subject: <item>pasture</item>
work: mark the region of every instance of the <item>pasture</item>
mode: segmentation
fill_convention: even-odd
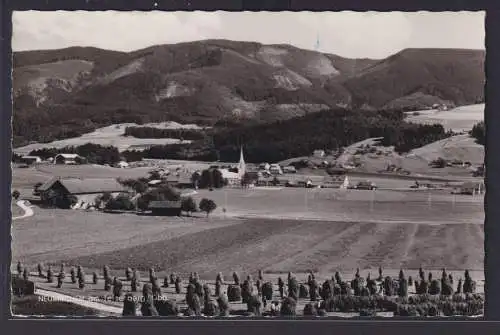
[[[179,139],[165,138],[157,138],[153,139],[143,138],[136,138],[123,135],[127,126],[139,126],[134,123],[129,123],[125,124],[116,124],[101,128],[99,128],[92,132],[78,137],[55,141],[48,143],[36,143],[13,149],[15,152],[21,154],[27,154],[32,151],[44,148],[63,148],[67,146],[79,146],[89,143],[98,144],[104,146],[112,146],[117,147],[119,151],[125,151],[131,146],[158,145],[164,145],[168,144],[181,143]],[[157,124],[147,124],[143,126],[171,129],[183,128],[198,129],[197,125],[182,125],[175,123],[170,123],[166,122]],[[188,143],[191,141],[182,141],[182,143]]]
[[[176,218],[81,212],[82,211],[35,209],[35,216],[15,222],[13,226],[13,262],[19,260],[27,264],[64,261],[70,264],[79,264],[87,268],[99,268],[106,264],[117,270],[129,266],[144,270],[151,266],[161,270],[185,273],[196,271],[204,278],[213,278],[217,272],[229,273],[235,271],[250,273],[262,269],[270,273],[295,272],[300,273],[312,269],[322,273],[331,273],[337,270],[350,273],[356,268],[375,269],[380,265],[388,269],[417,269],[420,265],[430,269],[474,270],[482,271],[484,252],[484,227],[480,219],[482,204],[457,200],[454,212],[450,203],[439,202],[430,209],[426,203],[395,201],[380,196],[381,201],[374,204],[373,211],[369,211],[369,201],[325,201],[323,218],[313,217],[292,202],[280,207],[272,205],[272,199],[260,200],[262,213],[256,218],[245,217],[241,207],[241,218],[231,213],[236,210],[229,206],[226,218],[221,212],[210,217]],[[242,197],[242,203],[253,213],[249,200],[257,197]],[[232,194],[231,200],[235,207],[238,197]],[[300,217],[292,217],[295,213],[302,213]],[[371,192],[357,191],[368,196]],[[271,194],[280,190],[267,190]]]
[[[450,190],[438,191],[417,191],[403,190],[399,191],[381,190],[371,191],[328,189],[284,188],[255,188],[253,189],[225,189],[212,191],[200,190],[192,197],[198,200],[205,197],[214,200],[218,206],[214,213],[215,215],[224,216],[222,209],[226,208],[225,216],[256,217],[287,219],[337,221],[376,221],[417,223],[422,222],[429,224],[464,223],[482,224],[484,220],[484,196],[474,196],[450,195]],[[398,181],[387,179],[391,186],[408,185],[409,181]],[[381,183],[383,187],[383,179],[375,180]]]
[[[439,123],[447,130],[452,130],[458,132],[471,130],[474,124],[484,120],[484,112],[485,104],[477,104],[475,105],[461,106],[447,111],[429,110],[417,111],[418,115],[413,115],[413,112],[408,113],[407,121],[416,123],[431,124]]]
[[[39,182],[45,182],[54,176],[65,178],[135,178],[146,177],[148,172],[151,168],[145,167],[141,167],[130,169],[122,169],[97,165],[87,164],[89,165],[66,165],[41,164],[27,168],[12,168],[12,189],[28,189],[32,191],[35,184]]]

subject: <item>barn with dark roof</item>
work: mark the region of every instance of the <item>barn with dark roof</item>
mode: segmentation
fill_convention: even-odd
[[[55,197],[60,197],[64,198],[75,197],[77,202],[78,207],[82,208],[94,205],[95,199],[98,195],[109,193],[113,196],[122,193],[126,193],[130,192],[127,188],[120,184],[116,179],[110,178],[87,178],[89,179],[69,178],[65,179],[56,177],[49,180],[38,188],[41,200],[49,204]]]

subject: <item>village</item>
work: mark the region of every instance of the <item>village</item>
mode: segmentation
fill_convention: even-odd
[[[119,198],[121,203],[112,202],[108,208],[115,210],[137,210],[141,194],[167,187],[176,191],[181,196],[169,199],[157,198],[150,199],[147,209],[155,214],[170,215],[182,215],[182,201],[202,187],[211,191],[215,188],[243,188],[241,189],[268,187],[323,188],[365,190],[374,190],[378,188],[390,190],[391,186],[384,185],[386,180],[398,181],[398,189],[405,188],[409,190],[425,190],[448,189],[452,194],[479,196],[484,192],[484,181],[470,181],[462,182],[448,178],[411,176],[407,173],[399,174],[392,173],[395,169],[389,165],[386,173],[363,174],[352,171],[352,167],[332,167],[328,161],[324,160],[325,152],[317,149],[311,156],[317,162],[307,175],[295,167],[301,164],[282,165],[274,163],[246,164],[242,147],[238,164],[207,164],[204,170],[195,170],[186,168],[186,164],[165,164],[161,167],[161,161],[147,160],[130,163],[119,161],[114,168],[131,169],[148,165],[156,166],[147,171],[147,176],[137,179],[134,184],[128,179],[104,178],[67,178],[56,176],[33,185],[33,194],[27,198],[32,203],[73,209],[102,210],[106,209],[107,202],[102,202],[103,196],[106,200]],[[66,154],[62,153],[43,161],[39,156],[22,156],[20,161],[30,167],[55,165],[73,167],[86,164],[85,159],[75,154]],[[455,161],[442,163],[451,166],[459,166],[470,169],[470,163]],[[485,167],[481,166],[476,170],[472,170],[473,175]],[[380,185],[372,181],[382,178]],[[319,169],[327,172],[315,173]],[[137,183],[143,184],[138,189]],[[210,179],[202,181],[202,175],[206,179]]]

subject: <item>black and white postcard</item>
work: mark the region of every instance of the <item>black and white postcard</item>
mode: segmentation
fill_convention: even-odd
[[[105,316],[236,317],[399,317],[483,316],[484,304],[484,156],[485,12],[222,12],[17,11],[13,13],[12,228],[12,315]]]

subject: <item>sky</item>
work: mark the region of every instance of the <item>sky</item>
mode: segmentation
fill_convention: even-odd
[[[91,46],[111,50],[130,51],[160,44],[167,44],[209,39],[225,39],[241,41],[254,41],[266,44],[290,44],[300,48],[316,50],[352,58],[384,58],[406,48],[450,48],[485,49],[484,12],[385,12],[263,12],[163,12],[159,11],[137,12],[104,11],[100,12],[72,11],[55,11],[49,12],[33,11],[13,12],[13,26],[12,49],[16,51],[65,48],[72,46]]]

